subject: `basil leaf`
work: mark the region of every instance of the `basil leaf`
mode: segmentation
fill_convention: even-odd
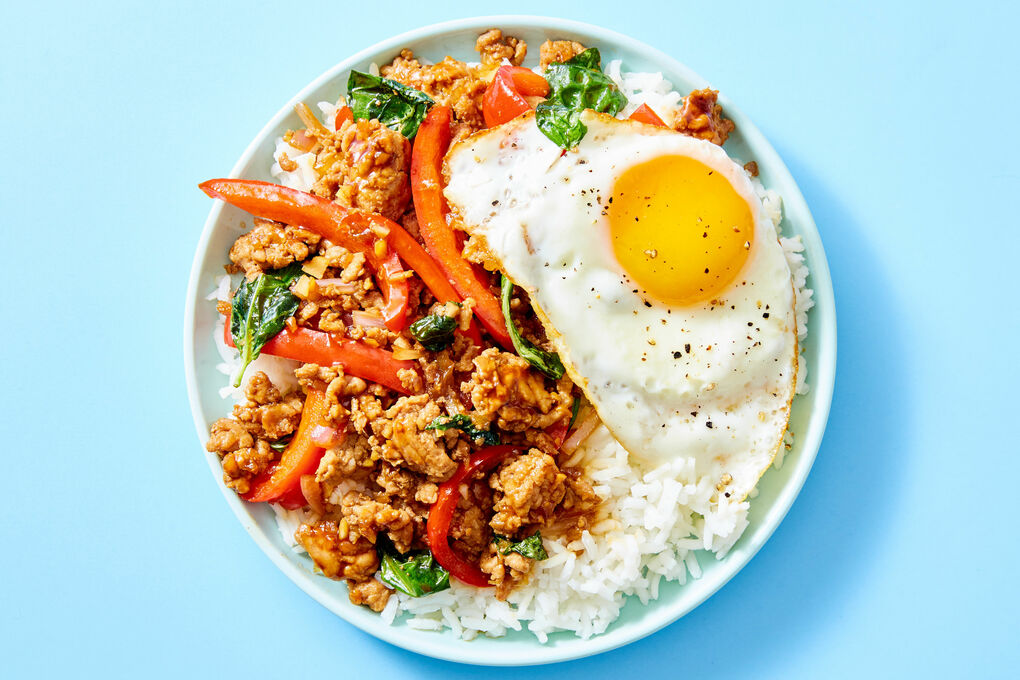
[[[455,319],[443,315],[431,314],[412,323],[409,329],[412,336],[420,342],[428,351],[439,351],[446,348],[452,343],[457,324]]]
[[[392,80],[357,71],[351,71],[347,86],[347,100],[355,120],[364,119],[377,119],[384,125],[400,133],[408,139],[413,139],[420,125],[434,101],[423,92]]]
[[[559,146],[569,148],[575,146],[586,134],[587,128],[580,120],[580,113],[586,109],[615,115],[626,106],[627,100],[613,81],[600,70],[600,54],[596,48],[590,48],[566,62],[550,64],[544,74],[550,86],[549,98],[536,107],[536,123],[541,131]]]
[[[559,146],[566,149],[572,148],[578,144],[587,132],[587,128],[579,119],[580,111],[571,109],[565,106],[546,101],[538,104],[535,110],[535,118],[537,126],[545,135]]]
[[[568,424],[567,431],[569,432],[573,427],[578,415],[581,401],[580,397],[575,397],[572,407],[572,411],[570,420]]]
[[[513,322],[510,309],[510,300],[513,289],[513,283],[503,274],[501,282],[501,295],[502,309],[508,331],[515,349],[520,356],[545,375],[550,378],[557,380],[563,376],[565,369],[558,356],[555,352],[547,352],[539,349],[522,336]]]
[[[540,532],[536,531],[533,535],[518,542],[514,542],[507,537],[496,535],[497,549],[501,555],[507,555],[511,552],[515,552],[529,558],[540,561],[548,558],[548,554],[544,548],[541,537]]]
[[[242,365],[235,380],[234,387],[240,386],[244,372],[248,365],[258,357],[262,346],[283,329],[287,319],[297,311],[300,300],[289,291],[290,284],[301,275],[301,268],[298,262],[276,272],[260,274],[256,279],[243,281],[233,297],[231,312],[231,333],[233,341],[240,354]]]
[[[440,591],[449,588],[449,573],[435,562],[433,555],[428,550],[420,553],[411,555],[402,561],[396,556],[387,552],[381,555],[380,581],[389,586],[414,597],[420,597],[426,594]]]
[[[483,430],[476,427],[468,416],[464,414],[459,414],[449,417],[437,417],[424,429],[431,430],[445,431],[452,428],[461,430],[473,440],[481,439],[484,446],[494,446],[500,443],[499,434],[491,430]]]
[[[568,60],[565,64],[601,71],[601,55],[598,49],[593,47],[586,50]]]

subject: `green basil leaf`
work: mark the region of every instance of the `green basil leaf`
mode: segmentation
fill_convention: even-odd
[[[434,101],[424,93],[416,89],[392,80],[353,70],[349,77],[347,87],[347,102],[355,119],[377,119],[384,125],[400,133],[409,139],[413,139],[420,125]]]
[[[483,430],[476,427],[468,416],[464,414],[456,414],[458,415],[447,417],[437,417],[424,429],[431,430],[445,431],[452,428],[461,430],[473,440],[481,439],[484,446],[494,446],[500,443],[499,434],[491,430]]]
[[[568,60],[565,64],[601,71],[601,55],[598,49],[593,47],[586,50]]]
[[[536,531],[533,535],[520,541],[515,542],[506,537],[497,535],[495,537],[497,548],[500,554],[507,555],[511,552],[515,552],[524,556],[538,561],[543,560],[548,558],[548,554],[544,548],[540,532]]]
[[[284,328],[286,322],[297,310],[300,300],[289,291],[290,284],[302,274],[299,262],[272,273],[263,273],[253,280],[246,280],[242,282],[232,300],[231,319],[231,333],[234,343],[240,354],[242,365],[235,380],[234,387],[240,386],[244,372],[248,365],[258,357],[263,346]]]
[[[389,586],[414,597],[418,597],[449,588],[449,573],[435,562],[433,555],[428,550],[420,553],[410,555],[402,560],[392,553],[384,552],[381,556],[380,581]]]
[[[544,74],[550,86],[550,94],[546,101],[536,107],[536,123],[542,132],[558,145],[564,148],[572,148],[581,140],[587,131],[586,127],[579,119],[580,113],[586,109],[615,115],[626,106],[627,100],[613,81],[600,70],[600,54],[596,48],[590,48],[565,63],[551,63]]]
[[[558,356],[555,352],[547,352],[539,349],[522,336],[514,324],[511,316],[510,303],[514,284],[503,274],[501,282],[501,295],[502,309],[508,331],[515,349],[520,356],[545,375],[550,378],[557,380],[563,376],[565,369]]]
[[[428,351],[439,351],[446,348],[452,343],[457,325],[456,319],[443,315],[431,314],[416,321],[410,325],[411,335],[420,342]]]
[[[587,127],[579,120],[580,110],[573,110],[565,106],[546,101],[538,104],[535,110],[535,118],[537,126],[546,136],[559,146],[566,149],[572,148],[578,144],[587,132]]]
[[[575,397],[572,407],[572,411],[570,420],[568,424],[567,431],[569,432],[573,427],[576,420],[578,416],[580,405],[581,400],[579,397]]]

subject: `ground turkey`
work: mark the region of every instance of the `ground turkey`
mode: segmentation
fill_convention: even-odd
[[[527,453],[503,463],[497,472],[490,477],[490,486],[496,493],[494,506],[495,514],[489,524],[497,534],[508,537],[515,537],[521,528],[530,525],[543,523],[552,516],[553,512],[566,494],[566,476],[560,471],[552,457],[536,449],[532,449]]]

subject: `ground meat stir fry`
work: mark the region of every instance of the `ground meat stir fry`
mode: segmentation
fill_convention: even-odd
[[[441,501],[452,514],[446,539],[455,555],[473,565],[501,599],[529,579],[541,554],[507,551],[507,542],[579,536],[595,519],[600,500],[586,474],[562,448],[582,396],[569,377],[549,379],[518,354],[487,337],[474,341],[476,297],[453,302],[438,301],[412,269],[405,270],[408,323],[430,318],[454,335],[434,346],[413,330],[384,322],[386,282],[374,268],[389,248],[386,230],[375,234],[377,252],[356,252],[302,227],[255,219],[251,230],[237,238],[229,252],[231,273],[243,272],[250,282],[298,262],[302,270],[288,289],[297,308],[284,327],[299,349],[315,348],[305,361],[292,349],[294,381],[274,385],[265,372],[249,369],[242,397],[230,416],[214,422],[206,448],[221,458],[225,485],[248,497],[264,489],[291,460],[304,460],[287,489],[270,498],[288,507],[303,507],[306,519],[294,537],[324,576],[348,581],[350,601],[381,612],[394,590],[379,564],[410,559],[427,551],[429,513]],[[422,242],[410,191],[411,141],[376,120],[313,121],[301,113],[307,129],[292,131],[284,138],[294,149],[277,157],[283,171],[313,170],[310,192],[345,208],[381,215],[402,225],[414,240]],[[451,109],[454,140],[483,129],[482,96],[500,64],[522,65],[529,49],[524,41],[492,28],[477,39],[480,64],[468,64],[451,58],[425,65],[408,49],[380,69],[381,75],[420,90]],[[687,96],[673,126],[680,132],[722,145],[735,126],[723,117],[715,90],[699,90]],[[535,346],[552,350],[525,294],[511,298],[512,323]],[[577,42],[551,39],[540,46],[540,68],[575,57],[586,48]],[[464,465],[500,445],[498,461],[463,481],[447,483]],[[396,382],[372,378],[358,362],[399,364]],[[477,241],[466,239],[461,256],[497,268]],[[330,350],[354,346],[362,354],[330,362]],[[492,276],[490,293],[498,298],[498,277]],[[229,316],[232,304],[221,301],[217,307]]]
[[[393,220],[400,220],[410,202],[411,194],[408,173],[410,162],[410,143],[403,135],[381,124],[376,120],[346,121],[334,134],[320,138],[320,147],[314,163],[320,178],[311,191],[316,194],[331,199],[346,207],[379,213]]]
[[[503,536],[516,537],[522,527],[544,523],[551,516],[566,494],[565,484],[566,476],[560,471],[552,457],[536,449],[504,463],[490,479],[490,486],[497,493],[493,507],[495,514],[490,523],[495,532]]]
[[[718,145],[724,144],[730,134],[735,128],[735,124],[722,116],[722,107],[717,104],[718,92],[710,89],[692,91],[684,100],[683,106],[674,123],[674,129],[684,134],[706,140]]]
[[[547,40],[540,46],[540,70],[545,71],[549,64],[554,63],[563,63],[585,51],[586,48],[581,44],[575,41],[563,40]]]
[[[381,75],[425,92],[437,102],[451,108],[455,119],[455,139],[485,128],[480,101],[488,84],[484,71],[449,57],[435,64],[423,65],[415,57],[412,51],[404,49],[392,63],[381,68]]]
[[[374,544],[364,537],[352,533],[345,520],[338,521],[325,520],[315,524],[305,524],[296,532],[295,539],[308,553],[322,573],[328,577],[336,579],[343,578],[355,583],[366,581],[372,578],[379,566],[379,559]]]
[[[320,242],[320,236],[304,229],[256,218],[252,230],[239,237],[230,249],[229,256],[232,263],[250,279],[265,271],[277,269],[305,260]]]
[[[474,359],[475,370],[470,379],[463,387],[480,419],[487,423],[494,420],[500,429],[515,432],[520,432],[531,428],[544,430],[569,415],[574,400],[571,395],[572,383],[565,378],[552,390],[547,389],[543,377],[531,368],[527,361],[516,355],[490,348]]]
[[[511,36],[504,36],[500,29],[492,29],[478,37],[475,50],[479,52],[482,64],[490,66],[494,65],[499,66],[505,59],[513,65],[518,66],[522,64],[527,54],[527,44],[523,41]]]
[[[244,400],[233,408],[233,418],[221,418],[214,423],[206,446],[207,450],[221,455],[224,475],[224,482],[240,494],[248,493],[251,480],[266,471],[279,455],[273,444],[295,432],[299,422],[303,403],[300,395],[293,393],[283,396],[263,372],[253,374],[247,385]]]

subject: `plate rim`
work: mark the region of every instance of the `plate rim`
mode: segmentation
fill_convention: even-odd
[[[768,521],[755,535],[752,544],[727,556],[725,573],[689,605],[662,609],[659,615],[635,624],[631,635],[611,636],[611,631],[561,647],[535,642],[533,653],[526,659],[494,656],[490,650],[472,649],[472,643],[458,640],[452,644],[437,644],[436,632],[407,629],[411,635],[378,619],[378,625],[369,625],[348,611],[355,605],[321,596],[315,580],[324,578],[303,568],[276,547],[257,524],[244,502],[222,484],[219,464],[211,454],[205,455],[215,482],[236,517],[264,554],[297,586],[325,608],[361,630],[385,642],[430,657],[462,663],[491,666],[516,666],[546,664],[596,655],[635,642],[675,622],[702,604],[744,568],[781,524],[810,474],[825,432],[835,384],[836,350],[835,303],[828,263],[817,226],[797,183],[778,153],[759,130],[725,95],[720,94],[719,101],[762,161],[762,149],[768,157],[763,163],[790,189],[783,192],[784,207],[796,203],[801,214],[801,233],[806,231],[814,251],[809,262],[816,310],[827,309],[823,318],[813,318],[811,336],[828,340],[818,344],[818,366],[810,387],[817,397],[808,419],[808,430],[801,439],[797,473],[784,484],[772,505]],[[629,36],[588,23],[540,15],[491,15],[450,20],[410,30],[369,46],[338,62],[299,90],[254,136],[228,175],[235,178],[254,157],[263,140],[290,115],[295,104],[361,61],[446,33],[522,24],[541,31],[588,34],[599,44],[613,44],[644,55],[651,61],[706,87],[707,81],[674,57]],[[184,313],[184,365],[189,403],[200,445],[208,430],[201,410],[195,359],[195,314],[200,297],[198,287],[203,260],[225,204],[217,201],[211,208],[197,244],[188,281]]]

